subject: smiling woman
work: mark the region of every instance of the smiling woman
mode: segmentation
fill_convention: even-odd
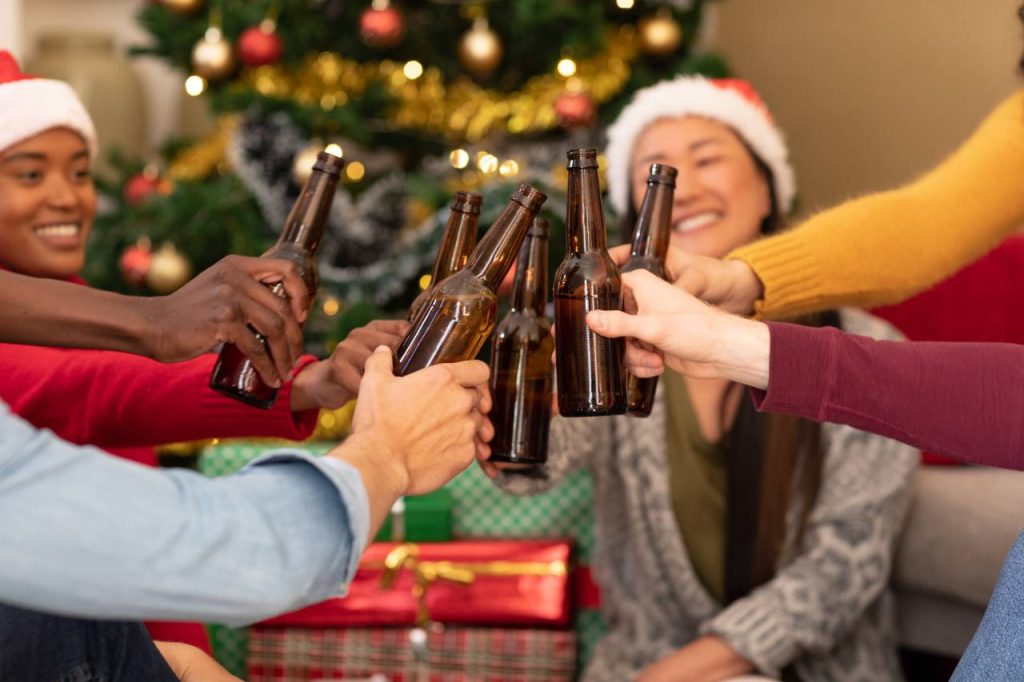
[[[84,263],[86,241],[96,213],[96,195],[90,171],[90,152],[82,134],[68,127],[57,127],[42,132],[0,151],[0,247],[0,265],[22,274],[59,279],[76,278]]]

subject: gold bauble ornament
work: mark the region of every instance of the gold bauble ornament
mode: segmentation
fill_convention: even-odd
[[[206,32],[203,38],[198,41],[192,50],[192,61],[195,72],[210,81],[222,80],[234,70],[235,62],[232,46],[224,37],[220,29],[212,26]]]
[[[188,281],[192,272],[192,266],[188,259],[175,248],[173,244],[165,243],[152,255],[149,268],[145,275],[145,281],[148,287],[157,293],[168,294],[178,289]]]
[[[188,14],[196,11],[204,4],[204,0],[158,0],[160,5],[176,13],[183,14]]]
[[[470,30],[461,39],[458,46],[458,54],[460,62],[472,74],[479,77],[487,76],[500,64],[503,53],[503,49],[501,41],[497,34],[491,30],[485,18],[476,18]]]
[[[680,25],[668,11],[660,11],[654,15],[641,19],[638,25],[638,31],[641,49],[646,54],[658,57],[666,57],[676,52],[682,42],[683,32]]]

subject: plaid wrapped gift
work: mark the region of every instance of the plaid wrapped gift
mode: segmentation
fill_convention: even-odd
[[[376,674],[391,682],[563,682],[573,679],[575,663],[575,635],[572,631],[521,629],[448,627],[423,630],[414,628],[356,628],[311,630],[305,628],[254,626],[251,633],[248,663],[249,682],[282,682],[345,679],[366,679]]]

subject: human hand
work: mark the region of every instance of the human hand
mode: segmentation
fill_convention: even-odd
[[[713,635],[704,635],[644,669],[634,678],[634,682],[718,682],[722,680],[735,678],[751,671],[753,667],[747,660],[743,658],[723,640]]]
[[[665,364],[677,371],[695,378],[723,378],[761,388],[767,387],[770,337],[767,326],[762,323],[726,313],[704,303],[647,271],[636,271],[623,274],[624,295],[631,300],[629,308],[635,306],[636,314],[614,311],[592,311],[587,314],[587,323],[593,331],[607,337],[628,337],[626,359],[629,371],[639,377],[656,376],[662,372]],[[656,350],[645,347],[636,341],[648,344]]]
[[[273,386],[279,386],[292,370],[302,353],[302,332],[299,324],[306,318],[309,293],[294,263],[278,259],[232,256],[225,257],[170,295],[145,300],[150,356],[164,362],[182,361],[212,349],[221,343],[233,343],[249,358],[263,379]],[[287,298],[278,297],[265,285],[282,283]],[[256,338],[253,328],[266,337],[266,346]]]
[[[352,424],[353,437],[363,438],[370,436],[393,467],[391,474],[400,480],[399,494],[418,495],[438,488],[464,469],[477,457],[486,458],[489,454],[488,443],[493,436],[493,427],[486,415],[492,408],[488,387],[489,367],[477,360],[436,365],[402,377],[394,377],[391,350],[380,346],[367,360]]]
[[[230,673],[202,650],[194,646],[182,643],[153,641],[158,650],[174,673],[181,682],[241,682],[241,680]]]
[[[376,348],[383,345],[394,351],[399,346],[410,326],[405,320],[375,320],[362,327],[353,330],[338,344],[329,358],[309,365],[302,369],[295,378],[292,385],[290,406],[293,411],[313,409],[337,409],[356,397],[367,360]]]
[[[666,270],[669,279],[675,286],[700,299],[731,313],[750,315],[753,311],[755,302],[764,296],[763,284],[751,268],[743,261],[735,259],[725,260],[692,254],[680,248],[670,246],[666,258]],[[629,259],[630,245],[621,245],[608,250],[620,267]]]

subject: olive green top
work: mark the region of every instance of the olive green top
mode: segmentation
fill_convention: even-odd
[[[700,431],[698,420],[691,404],[684,378],[675,372],[666,371],[662,377],[658,390],[663,391],[666,402],[666,453],[673,510],[689,559],[700,582],[718,603],[723,603],[724,595],[726,516],[726,474],[724,452],[721,442],[715,443],[709,442]]]

